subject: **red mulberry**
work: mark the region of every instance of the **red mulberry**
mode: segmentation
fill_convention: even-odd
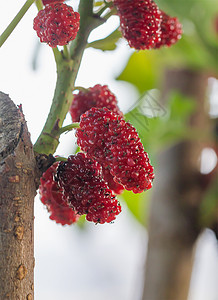
[[[89,158],[88,159],[84,153],[78,153],[75,155],[69,156],[67,162],[60,162],[57,172],[57,179],[64,192],[64,194],[70,206],[81,214],[86,214],[86,220],[102,224],[106,222],[110,222],[114,220],[117,215],[121,212],[121,208],[112,192],[102,178],[102,170],[100,165],[95,161]]]
[[[67,44],[69,41],[74,40],[76,36],[79,29],[79,23],[80,17],[79,13],[73,11],[73,8],[65,4],[61,3],[54,3],[49,5],[46,5],[44,9],[39,11],[37,16],[35,18],[33,27],[36,31],[39,38],[41,42],[46,42],[50,47],[55,47],[58,45],[62,46]]]
[[[125,122],[123,118],[113,113],[105,108],[102,109],[92,108],[80,117],[80,128],[76,130],[77,142],[78,144],[87,155],[98,161],[104,168],[109,168],[111,173],[114,177],[115,181],[123,185],[128,190],[132,190],[135,194],[152,187],[152,182],[154,177],[153,168],[150,163],[148,156],[144,149],[136,130],[129,122]]]
[[[138,50],[141,50],[153,48],[155,44],[159,42],[161,33],[160,29],[161,19],[161,14],[159,9],[153,0],[114,0],[114,4],[117,9],[118,14],[120,18],[120,24],[123,35],[127,40],[130,46]]]
[[[72,119],[73,122],[79,122],[80,118],[81,115],[91,108],[94,107],[102,108],[105,107],[117,114],[122,116],[123,115],[121,111],[119,109],[117,104],[117,100],[115,96],[109,89],[107,85],[103,86],[99,84],[84,91],[80,91],[79,93],[74,95],[74,99],[70,108],[70,112]]]
[[[61,189],[56,181],[54,181],[54,177],[57,168],[58,162],[55,162],[45,173],[44,171],[43,175],[40,180],[41,184],[39,187],[39,191],[41,200],[43,204],[47,206],[48,211],[51,213],[50,218],[51,220],[55,220],[57,222],[55,223],[60,223],[63,225],[75,223],[79,218],[79,215],[69,207],[63,194]]]
[[[168,46],[168,47],[174,44],[181,38],[182,34],[182,25],[181,25],[176,17],[171,17],[162,11],[161,10],[162,15],[161,30],[161,39],[155,46],[155,48],[159,48],[163,46]]]
[[[109,188],[116,194],[121,194],[124,190],[124,189],[123,185],[120,184],[115,181],[114,182],[114,177],[111,175],[110,170],[103,167],[102,166],[103,177],[104,179],[107,183]]]
[[[63,0],[42,0],[43,5],[45,5],[53,3],[59,3],[57,2],[62,3],[65,1]]]

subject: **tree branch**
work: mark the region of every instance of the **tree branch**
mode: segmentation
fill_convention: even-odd
[[[34,279],[33,275],[34,267],[34,253],[33,247],[34,243],[33,228],[34,212],[33,214],[34,200],[36,189],[35,179],[37,176],[37,170],[32,145],[25,121],[21,109],[18,109],[6,94],[0,92],[0,299],[25,299],[32,300],[34,297]]]

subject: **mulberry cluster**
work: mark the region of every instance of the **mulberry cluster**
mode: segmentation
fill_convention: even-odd
[[[153,168],[150,164],[148,156],[144,149],[136,130],[129,122],[125,122],[123,118],[113,113],[106,108],[100,109],[96,108],[92,108],[80,117],[80,128],[76,130],[77,142],[83,151],[87,153],[88,156],[93,158],[101,164],[105,169],[109,169],[111,174],[116,182],[124,186],[128,190],[132,190],[135,194],[151,188],[154,176],[153,172]]]
[[[54,180],[54,176],[55,176],[58,164],[58,162],[56,162],[49,168],[48,168],[46,172],[44,172],[40,180],[41,184],[40,183],[39,189],[40,197],[42,202],[47,208],[50,213],[50,219],[56,221],[56,223],[59,223],[63,225],[70,225],[73,223],[77,222],[79,218],[79,215],[73,210],[68,205],[60,187],[56,181]]]
[[[114,4],[117,9],[117,12],[120,18],[120,24],[122,33],[124,37],[128,42],[130,46],[138,50],[141,50],[153,48],[160,40],[161,30],[160,31],[161,19],[162,19],[160,10],[159,9],[153,0],[114,0]]]
[[[79,122],[81,115],[93,107],[101,108],[105,107],[114,113],[123,117],[123,113],[119,109],[117,102],[116,96],[111,92],[107,85],[102,85],[98,84],[93,87],[91,87],[74,95],[74,99],[72,103],[69,111],[73,122]],[[124,189],[122,185],[114,181],[113,176],[111,175],[109,170],[102,167],[103,177],[108,184],[109,188],[116,194],[121,194]]]
[[[70,206],[80,214],[86,214],[86,220],[102,224],[106,222],[108,223],[114,220],[116,216],[121,212],[121,208],[117,200],[112,192],[108,187],[106,183],[102,178],[102,173],[101,166],[95,161],[89,158],[83,153],[77,153],[77,155],[69,156],[67,162],[60,162],[57,172],[57,178],[60,185],[63,189],[65,198]]]
[[[93,87],[91,87],[74,95],[74,99],[70,108],[70,112],[71,116],[73,122],[79,122],[80,118],[81,115],[93,107],[101,108],[105,107],[117,114],[123,116],[122,112],[120,111],[118,106],[116,97],[110,90],[107,85],[102,85],[98,84]]]
[[[165,13],[166,12],[161,11],[162,16],[161,29],[161,39],[155,46],[155,48],[159,48],[163,46],[168,46],[168,47],[174,44],[181,38],[182,34],[182,26],[181,24],[176,17],[171,17]]]
[[[58,45],[62,46],[68,44],[69,41],[74,40],[76,36],[79,29],[79,24],[80,16],[78,12],[74,12],[73,8],[65,4],[52,1],[53,3],[46,5],[44,9],[39,11],[37,16],[35,18],[33,23],[33,27],[36,31],[39,38],[41,42],[46,42],[49,46],[54,47]]]
[[[141,50],[155,48],[159,48],[163,46],[170,46],[177,42],[181,38],[182,32],[182,27],[177,18],[168,16],[166,13],[159,9],[153,0],[114,0],[114,5],[120,18],[120,25],[123,36],[126,38],[130,46],[138,50]]]
[[[84,153],[79,152],[75,155],[71,155],[66,162],[56,163],[46,171],[41,179],[40,192],[42,201],[47,207],[51,214],[50,218],[61,224],[70,224],[76,222],[79,216],[85,214],[88,221],[102,224],[109,223],[115,219],[117,215],[121,212],[121,208],[113,192],[120,194],[125,189],[138,193],[151,188],[154,177],[153,168],[150,163],[148,156],[143,147],[135,128],[121,116],[105,108],[97,108],[93,107],[80,117],[80,127],[76,130],[77,142]]]

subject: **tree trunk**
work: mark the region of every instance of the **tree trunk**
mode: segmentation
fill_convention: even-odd
[[[17,108],[7,95],[0,92],[0,299],[21,300],[25,299],[30,300],[34,298],[34,251],[33,247],[34,245],[33,228],[34,214],[33,210],[36,191],[36,161],[34,157],[33,148],[21,108]]]
[[[201,183],[201,175],[199,169],[199,161],[201,151],[204,145],[200,139],[185,140],[161,153],[158,163],[152,200],[151,205],[149,231],[149,239],[146,266],[143,300],[186,300],[188,296],[189,286],[192,269],[192,265],[193,247],[200,231],[198,220],[199,209],[203,194],[204,187]],[[193,99],[196,104],[196,109],[190,119],[190,123],[191,127],[205,133],[208,123],[207,113],[205,109],[205,99],[207,83],[207,78],[203,74],[189,70],[171,70],[166,73],[163,94],[166,100],[170,92],[174,90],[178,91],[185,96]]]

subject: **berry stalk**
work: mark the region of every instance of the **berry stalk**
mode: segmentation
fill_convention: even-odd
[[[100,16],[104,13],[106,9],[112,7],[113,5],[113,3],[111,2],[106,2],[108,3],[105,2],[104,6],[98,10],[96,14],[99,16]]]
[[[1,47],[13,31],[25,14],[30,7],[34,2],[36,0],[27,0],[20,10],[8,26],[0,36],[0,47]]]
[[[75,122],[75,123],[70,124],[59,129],[58,132],[60,134],[64,133],[65,132],[73,130],[71,129],[79,128],[79,122]]]
[[[78,12],[80,13],[80,28],[78,33],[75,39],[70,45],[70,54],[71,58],[75,60],[80,58],[81,59],[82,54],[86,47],[88,37],[91,31],[101,25],[106,21],[97,15],[93,14],[93,0],[81,0],[79,6]]]
[[[79,69],[83,53],[87,45],[87,40],[91,31],[103,23],[101,19],[94,16],[93,13],[93,0],[81,0],[79,5],[80,21],[80,29],[75,40],[71,42],[69,49],[70,59],[56,53],[57,75],[57,81],[53,100],[49,114],[43,129],[34,146],[34,151],[38,153],[43,153],[48,155],[54,153],[59,143],[60,129],[72,102],[73,98],[72,92]]]

